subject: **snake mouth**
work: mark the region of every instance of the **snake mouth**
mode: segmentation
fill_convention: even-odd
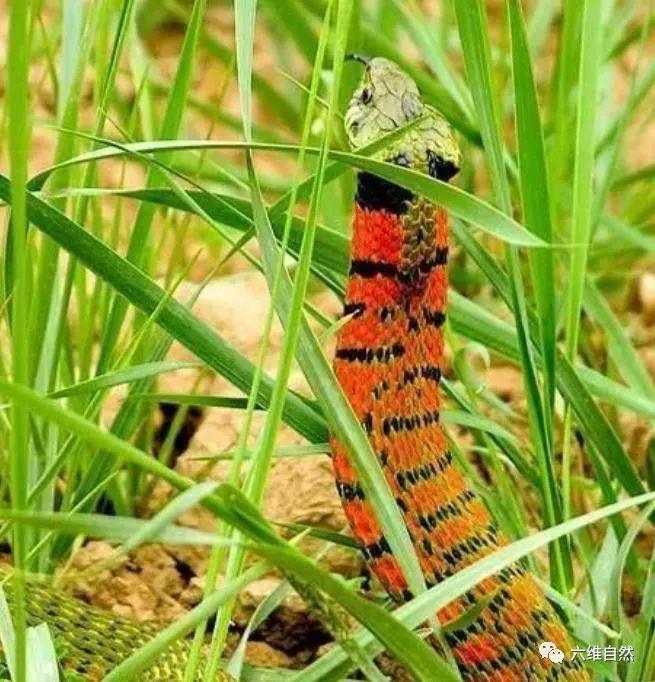
[[[361,55],[357,53],[348,53],[345,57],[345,61],[353,61],[358,62],[366,66],[370,64],[372,58]]]
[[[344,120],[345,127],[351,137],[356,136],[363,119],[356,106],[350,106],[347,111]]]

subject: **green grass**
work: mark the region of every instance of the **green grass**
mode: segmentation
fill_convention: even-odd
[[[18,385],[26,385],[29,381],[29,358],[27,344],[29,291],[27,241],[26,190],[30,141],[30,122],[28,118],[27,83],[29,64],[29,8],[23,3],[14,3],[9,18],[9,33],[7,63],[7,81],[8,93],[6,109],[11,179],[10,195],[12,207],[12,227],[6,241],[11,257],[5,259],[6,267],[11,268],[11,280],[6,282],[6,290],[11,299],[4,302],[3,309],[11,314],[9,321],[11,329],[11,362],[12,380]],[[26,408],[13,404],[10,416],[9,439],[5,435],[4,442],[9,444],[9,450],[5,452],[5,477],[9,477],[10,503],[17,510],[26,509],[31,459],[29,455],[29,417]],[[22,681],[26,674],[26,638],[25,587],[22,573],[27,567],[27,555],[30,539],[26,528],[17,525],[12,532],[12,554],[17,573],[13,664],[16,677]]]
[[[28,0],[8,5],[7,88],[0,100],[0,196],[6,216],[0,265],[0,525],[18,571],[52,574],[87,537],[108,540],[115,548],[111,563],[146,542],[207,547],[212,554],[201,603],[109,674],[108,680],[136,679],[172,640],[194,637],[186,681],[203,665],[207,681],[224,665],[242,680],[342,680],[360,670],[368,680],[385,680],[375,656],[387,648],[417,680],[458,679],[447,649],[439,654],[419,636],[438,608],[511,562],[522,559],[538,574],[581,644],[634,645],[636,663],[594,666],[595,679],[643,682],[655,678],[655,584],[652,559],[636,541],[653,535],[653,467],[628,448],[630,420],[655,425],[655,384],[645,365],[633,314],[625,312],[634,280],[652,264],[655,251],[655,166],[638,161],[652,144],[655,71],[650,59],[655,41],[652,3],[538,0],[343,1],[339,0],[98,1],[93,3]],[[454,448],[510,541],[501,551],[427,590],[407,532],[377,459],[334,377],[324,347],[337,322],[312,294],[342,299],[347,271],[354,170],[372,171],[446,207],[451,214],[454,252],[447,338],[454,355],[442,416],[449,432],[465,430],[472,437]],[[319,557],[334,544],[354,552],[349,539],[334,529],[288,527],[285,536],[261,512],[271,469],[291,457],[323,457],[330,430],[347,443],[364,489],[417,597],[397,609],[362,596],[356,587],[322,568]],[[344,108],[361,67],[343,60],[348,51],[394,59],[415,78],[427,101],[441,110],[460,133],[464,170],[451,186],[370,157],[395,135],[355,154],[347,149],[341,123]],[[238,412],[238,438],[233,447],[207,458],[229,461],[230,472],[221,483],[189,479],[166,465],[174,430],[158,458],[151,455],[153,425],[159,401]],[[293,587],[320,618],[336,645],[302,670],[253,670],[244,659],[246,643]],[[228,275],[234,263],[265,279],[271,295],[257,352],[248,357],[194,311],[203,287]],[[25,628],[25,585],[17,579],[13,625],[3,615],[0,634],[16,642],[10,664],[12,680],[29,680],[32,661],[51,662],[58,651],[45,630]],[[274,568],[284,576],[280,587],[261,604],[230,660],[225,649],[238,592]],[[487,386],[487,364],[515,364],[521,371],[525,399],[508,407]],[[136,511],[157,480],[176,491],[152,519],[140,519]],[[181,514],[200,505],[217,518],[217,532],[208,534],[178,524]],[[196,389],[174,393],[157,389],[158,378],[181,370],[197,373]],[[207,395],[196,390],[206,372],[222,376],[239,395]],[[271,334],[276,320],[285,328],[279,355],[271,370]],[[166,358],[174,341],[191,351],[193,362],[173,362]],[[118,389],[127,397],[109,422],[104,408]],[[310,387],[311,400],[288,387],[299,371]],[[303,443],[289,447],[279,441],[283,424],[295,431]],[[300,548],[307,533],[323,543],[314,556]],[[636,594],[631,612],[620,597],[627,580]],[[186,301],[176,291],[186,279],[197,282]],[[484,464],[491,483],[483,482],[471,454]],[[154,54],[162,43],[168,59]]]

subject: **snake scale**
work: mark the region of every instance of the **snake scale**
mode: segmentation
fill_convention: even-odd
[[[339,331],[334,367],[336,375],[376,453],[412,539],[427,585],[435,585],[506,542],[452,457],[440,421],[440,384],[444,347],[442,327],[445,320],[447,296],[448,218],[444,210],[398,186],[364,171],[358,174],[351,258],[344,313],[348,318]],[[580,682],[590,679],[579,660],[570,660],[571,645],[565,628],[532,577],[517,564],[484,581],[438,613],[441,622],[450,622],[482,601],[483,607],[473,622],[446,635],[464,680],[514,681],[557,680]],[[367,60],[364,75],[351,100],[345,119],[348,137],[354,150],[373,141],[418,118],[423,119],[377,156],[446,181],[458,172],[461,155],[448,122],[435,110],[424,103],[414,82],[395,64],[383,58]],[[33,626],[46,621],[60,645],[67,668],[97,681],[158,632],[160,623],[143,623],[104,612],[40,584],[31,584],[27,595],[28,622]],[[342,445],[333,438],[332,459],[337,488],[350,526],[373,573],[393,598],[400,601],[412,596]],[[189,650],[187,641],[177,641],[138,679],[144,682],[171,682],[182,680]],[[559,665],[541,657],[537,649],[543,640],[553,642],[568,655]],[[11,604],[11,580],[4,587]]]

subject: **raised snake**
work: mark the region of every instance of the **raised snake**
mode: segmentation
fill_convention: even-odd
[[[443,326],[447,301],[448,216],[443,209],[401,187],[363,171],[358,176],[350,268],[344,312],[351,317],[340,330],[335,361],[335,373],[375,451],[412,540],[427,586],[435,585],[506,543],[482,502],[453,459],[440,419],[440,384],[444,352]],[[437,614],[441,622],[451,622],[482,601],[484,606],[472,623],[446,635],[464,680],[522,681],[537,680],[589,680],[579,656],[573,659],[566,629],[532,577],[521,565],[513,565],[486,579]],[[423,102],[415,82],[394,63],[378,57],[367,62],[362,80],[352,97],[345,120],[351,146],[357,149],[421,117],[416,126],[380,154],[381,159],[447,181],[459,171],[460,153],[451,125],[434,109]],[[412,597],[403,573],[360,486],[346,449],[333,441],[333,468],[346,516],[373,573],[393,598],[401,601]],[[539,655],[539,644],[552,641],[566,656],[559,664]]]
[[[447,297],[448,217],[443,209],[388,181],[365,172],[358,173],[351,256],[344,314],[350,317],[339,330],[334,368],[338,379],[374,449],[410,535],[427,585],[435,585],[506,543],[480,499],[452,458],[440,420],[440,384],[444,349],[442,326],[445,320]],[[446,635],[463,679],[496,681],[563,680],[579,682],[590,679],[579,658],[572,661],[570,643],[566,629],[532,577],[522,566],[514,565],[485,580],[437,613],[441,622],[452,621],[481,602],[485,605],[471,623]],[[414,81],[391,61],[378,57],[367,62],[360,85],[356,88],[345,116],[346,130],[352,148],[356,150],[421,117],[421,121],[377,156],[382,159],[447,181],[459,171],[460,151],[450,125],[435,109],[424,103]],[[30,584],[26,606],[30,626],[46,622],[62,647],[65,667],[94,680],[100,679],[158,632],[160,623],[144,623],[98,610],[42,584]],[[332,461],[337,487],[347,518],[372,572],[393,598],[400,601],[413,597],[359,483],[345,447],[333,438]],[[182,680],[190,648],[185,640],[173,644],[139,680],[157,682]],[[538,654],[542,641],[554,642],[566,655],[559,665]],[[11,580],[4,587],[11,604]]]

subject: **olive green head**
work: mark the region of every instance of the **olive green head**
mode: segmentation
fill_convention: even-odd
[[[424,103],[415,81],[395,63],[385,58],[374,58],[367,61],[361,80],[350,101],[345,117],[345,127],[351,147],[355,149],[371,144],[386,134],[419,118],[424,119],[405,136],[391,145],[382,156],[388,160],[402,155],[408,166],[427,171],[428,153],[452,169],[451,176],[460,168],[460,151],[455,135],[450,125],[439,112]]]

